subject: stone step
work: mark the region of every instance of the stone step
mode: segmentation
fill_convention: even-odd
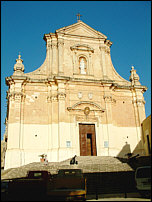
[[[35,162],[16,168],[9,169],[9,172],[4,172],[6,173],[2,174],[2,179],[8,179],[20,177],[26,177],[28,171],[31,170],[47,170],[52,174],[56,174],[59,168],[60,169],[82,169],[84,174],[85,173],[102,172],[111,172],[128,171],[132,171],[132,169],[127,163],[123,163],[116,158],[112,157],[100,156],[77,156],[76,159],[77,162],[78,160],[78,164],[70,165],[70,162],[71,158],[61,162],[50,162],[46,165],[43,163],[39,162]]]
[[[78,156],[75,158],[76,162],[77,160],[79,165],[84,164],[116,164],[123,163],[117,159],[117,158],[109,156],[108,157],[106,156]],[[68,159],[64,161],[63,161],[60,163],[67,165],[65,164],[70,164],[70,162],[71,158],[69,159]]]

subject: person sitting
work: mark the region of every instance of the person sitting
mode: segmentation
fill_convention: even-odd
[[[75,158],[76,158],[76,154],[70,161],[70,165],[78,164],[78,160],[77,162]]]

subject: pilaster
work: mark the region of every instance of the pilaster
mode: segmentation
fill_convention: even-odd
[[[104,87],[104,98],[103,96],[105,103],[105,112],[106,120],[107,134],[106,133],[104,137],[106,138],[103,140],[108,142],[107,151],[108,149],[108,156],[109,154],[109,147],[110,143],[109,142],[109,138],[111,133],[110,128],[110,124],[112,124],[112,107],[111,105],[112,101],[112,97],[111,93],[109,89],[111,85],[112,84],[106,84]]]
[[[58,74],[58,68],[57,70],[58,63],[57,65],[58,60],[57,47],[57,42],[55,36],[52,36],[52,73],[56,75]]]
[[[51,82],[47,82],[49,83],[46,83],[48,90],[47,102],[48,104],[47,103],[48,109],[48,150],[52,150],[51,149],[53,145],[52,144],[52,94],[51,90],[52,92],[52,87]]]
[[[58,41],[58,69],[59,75],[63,75],[63,47],[64,43],[62,38],[59,38]]]
[[[106,49],[105,45],[103,45],[98,48],[100,48],[101,56],[101,62],[102,60],[101,64],[103,65],[101,65],[103,77],[103,79],[105,79],[107,75],[106,70],[106,66],[105,53],[105,49]]]
[[[47,43],[47,62],[48,70],[47,73],[48,71],[48,76],[52,75],[52,45],[50,40],[48,40]]]
[[[145,112],[145,101],[142,94],[141,90],[135,89],[135,93],[136,99],[133,101],[135,102],[137,106],[138,116],[140,127],[141,125],[141,124],[146,117]]]
[[[58,126],[59,120],[59,116],[58,101],[57,86],[56,84],[52,84],[52,93],[51,97],[52,107],[52,111],[51,109],[52,113],[51,115],[52,117],[52,139],[51,137],[52,145],[52,150],[56,150],[55,155],[56,153],[56,158],[54,157],[56,160],[57,161],[59,161],[59,144],[60,146],[59,137],[59,130]]]

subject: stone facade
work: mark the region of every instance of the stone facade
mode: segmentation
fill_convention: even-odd
[[[79,19],[78,22],[69,26],[56,30],[55,33],[44,34],[44,39],[46,43],[46,58],[42,66],[30,73],[24,73],[24,66],[20,54],[14,66],[14,72],[12,76],[6,78],[6,84],[10,87],[7,93],[8,105],[7,122],[8,130],[8,137],[5,164],[5,169],[24,165],[33,162],[41,161],[39,155],[45,153],[49,162],[58,162],[70,158],[75,155],[80,156],[80,143],[83,138],[82,148],[85,155],[85,150],[91,151],[90,155],[105,156],[119,156],[124,157],[127,152],[131,152],[143,154],[143,146],[139,143],[141,139],[141,123],[145,118],[145,103],[143,95],[147,88],[141,85],[136,70],[132,66],[130,81],[123,79],[115,70],[111,61],[110,50],[112,43],[106,36],[90,27]],[[82,128],[81,134],[79,129],[81,124],[86,128],[91,125],[94,129],[93,133]],[[95,138],[94,143],[92,134],[95,134]],[[96,151],[91,150],[95,147]]]

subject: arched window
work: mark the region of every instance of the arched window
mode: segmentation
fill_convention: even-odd
[[[87,62],[85,57],[80,57],[79,60],[79,64],[80,74],[81,74],[85,75],[87,72]]]

